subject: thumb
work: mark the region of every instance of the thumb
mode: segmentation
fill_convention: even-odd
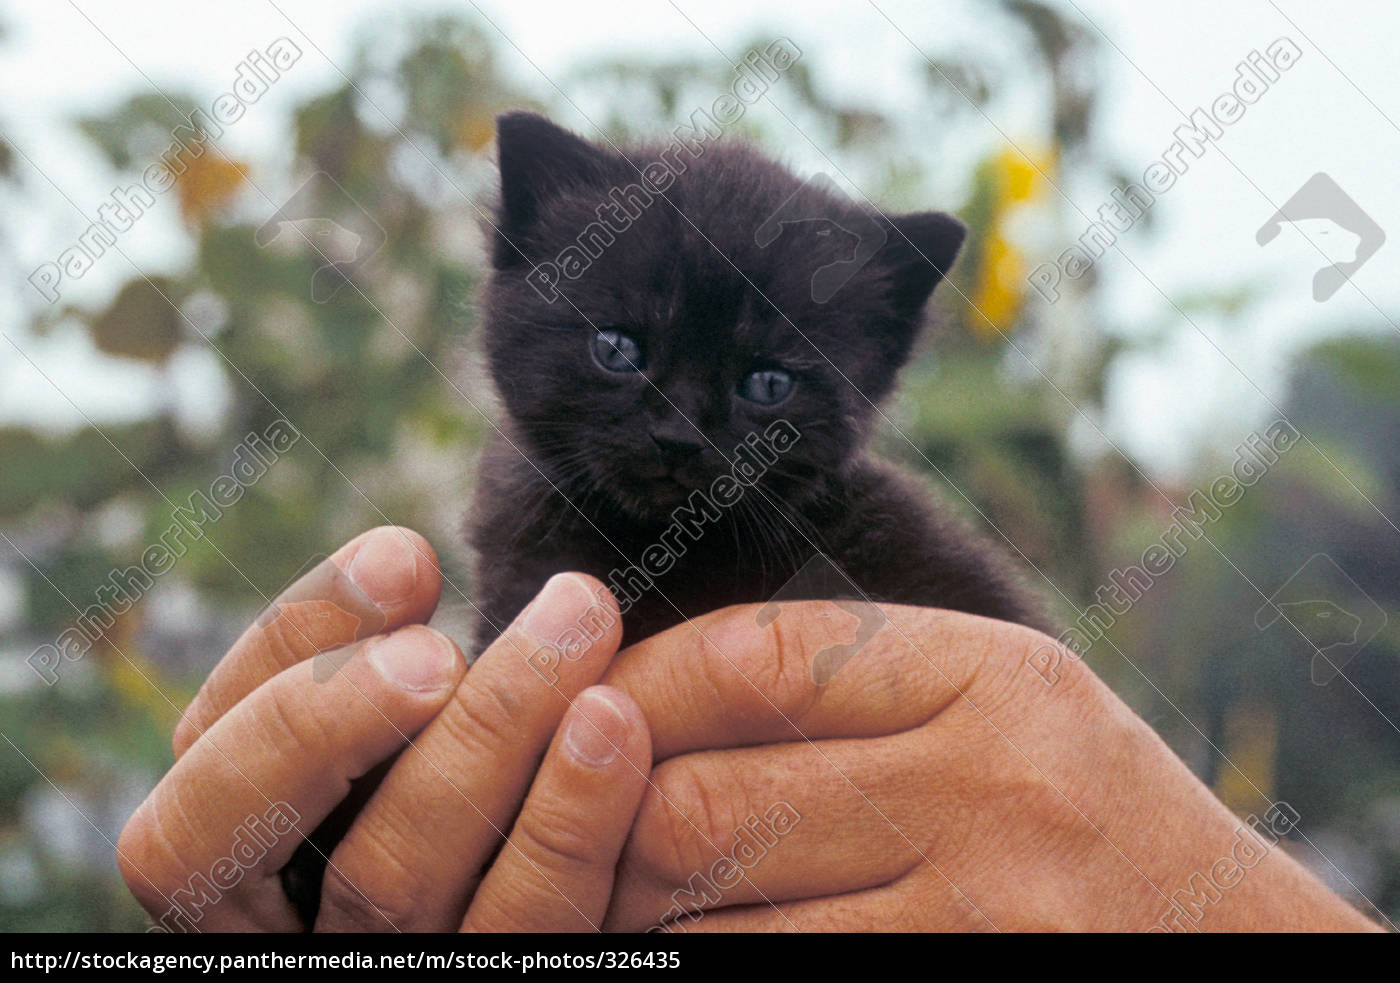
[[[1023,633],[1022,643],[1047,640],[1029,629],[957,612],[844,600],[840,601],[793,601],[732,607],[693,619],[632,646],[618,655],[602,682],[620,688],[640,705],[651,729],[656,761],[687,752],[808,739],[886,735],[923,724],[965,690],[993,648],[997,631]]]

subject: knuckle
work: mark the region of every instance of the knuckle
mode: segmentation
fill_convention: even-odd
[[[461,933],[521,933],[547,930],[530,922],[529,917],[534,899],[530,895],[528,886],[516,881],[502,886],[498,891],[485,892],[473,901],[461,926]]]
[[[744,645],[741,649],[709,643],[704,646],[700,662],[701,675],[711,697],[720,705],[734,708],[736,719],[795,723],[806,716],[815,704],[818,694],[812,679],[810,661],[795,613],[790,612],[761,629],[752,624],[752,612],[743,609],[733,617],[745,619],[744,632],[758,642]],[[723,631],[724,637],[735,637],[735,632]]]
[[[263,678],[268,678],[317,654],[354,643],[361,636],[362,619],[329,598],[312,600],[286,601],[279,599],[273,602],[272,615],[266,622],[254,627],[245,652],[251,668]]]
[[[298,662],[309,647],[303,633],[293,622],[294,615],[289,604],[278,608],[275,616],[261,628],[257,642],[266,665],[278,670]]]
[[[1082,657],[1048,636],[1024,627],[999,626],[1002,632],[989,639],[985,655],[979,663],[978,684],[993,699],[1002,704],[1021,706],[1036,705],[1073,716],[1093,714],[1103,704],[1104,686]],[[1059,653],[1052,675],[1047,678],[1032,661],[1037,655],[1050,649]]]
[[[360,871],[361,865],[357,864],[347,870],[347,861],[335,859],[327,865],[323,878],[319,923],[339,929],[356,928],[362,930],[383,929],[386,924],[401,931],[409,928],[418,910],[419,886],[416,873],[408,868],[397,866],[383,867],[394,872],[392,880],[376,879]]]
[[[259,702],[255,720],[268,749],[277,753],[284,753],[289,748],[308,750],[313,754],[319,749],[337,745],[335,718],[321,702],[304,700],[304,689],[287,686],[273,686],[267,688],[266,699]]]
[[[359,821],[330,857],[323,877],[321,911],[317,921],[322,925],[339,929],[382,929],[387,924],[401,930],[417,927],[421,922],[422,899],[427,896],[428,879],[421,864],[413,859],[413,844],[422,838],[415,830],[415,818],[398,807],[390,796],[379,801],[372,821]]]
[[[1034,823],[1027,827],[1034,831],[1023,845],[1023,849],[1036,856],[1056,856],[1074,860],[1078,846],[1098,840],[1100,835],[1092,820],[1075,805],[1068,792],[1051,784],[1048,780],[1041,778],[1037,781],[1029,779],[1021,783],[1015,800],[1022,814],[1034,817]]]
[[[806,715],[811,708],[817,695],[812,676],[811,661],[796,618],[786,619],[779,617],[768,628],[768,642],[765,648],[768,657],[755,667],[755,678],[771,702],[786,719],[794,721]]]
[[[581,823],[563,809],[561,802],[529,802],[519,818],[510,838],[510,845],[536,866],[547,872],[570,872],[610,866],[606,851],[599,847],[597,829]]]
[[[696,872],[708,868],[717,859],[727,840],[732,838],[734,827],[729,818],[732,812],[722,797],[715,795],[706,775],[690,755],[663,762],[653,773],[653,790],[646,795],[634,826],[633,849],[643,866],[664,882],[684,882]]]
[[[1047,681],[1037,669],[1034,661],[1047,645],[1056,646],[1054,640],[1030,628],[1005,622],[986,621],[963,626],[963,639],[960,648],[962,660],[952,684],[960,693],[975,689],[984,708],[998,708],[1036,698],[1049,689],[1066,685],[1063,675],[1067,672],[1076,676],[1074,660],[1063,659],[1057,667],[1053,687],[1047,686]]]
[[[527,725],[526,708],[517,696],[507,690],[500,682],[489,677],[473,684],[469,674],[467,684],[456,689],[450,711],[440,715],[441,725],[447,730],[454,744],[489,750],[514,746],[523,739]]]

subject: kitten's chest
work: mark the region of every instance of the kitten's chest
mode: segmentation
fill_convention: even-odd
[[[627,543],[631,549],[615,544],[607,550],[612,556],[587,570],[610,587],[623,609],[626,645],[697,616],[731,605],[763,603],[780,593],[817,551],[812,546],[770,536],[764,540],[735,530],[715,528],[710,537],[693,541],[663,534]]]

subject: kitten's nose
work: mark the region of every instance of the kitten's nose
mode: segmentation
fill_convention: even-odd
[[[703,446],[698,434],[691,436],[676,435],[653,432],[651,438],[660,451],[663,458],[668,464],[677,465],[685,462],[697,455]]]

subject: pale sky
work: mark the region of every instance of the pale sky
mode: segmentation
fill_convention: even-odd
[[[1110,385],[1109,435],[1166,474],[1186,468],[1204,446],[1231,447],[1282,398],[1282,368],[1296,347],[1345,327],[1400,324],[1400,181],[1400,84],[1390,40],[1400,35],[1400,5],[1390,0],[1320,4],[1292,0],[1155,4],[1076,0],[1062,9],[1106,36],[1100,124],[1116,164],[1137,175],[1168,148],[1180,116],[1231,90],[1239,62],[1284,35],[1294,39],[1304,54],[1156,204],[1157,236],[1123,239],[1127,257],[1111,252],[1098,263],[1110,311],[1120,332],[1150,331],[1181,320],[1169,301],[1245,282],[1263,286],[1269,298],[1233,321],[1199,315],[1169,349],[1125,362]],[[207,101],[231,86],[240,60],[283,34],[305,47],[305,55],[220,141],[229,153],[265,160],[285,159],[286,109],[338,83],[354,32],[385,7],[471,10],[471,4],[277,1],[199,6],[173,0],[130,2],[38,0],[4,5],[0,20],[9,31],[0,53],[0,128],[61,192],[20,159],[28,190],[22,200],[0,195],[7,247],[26,272],[68,247],[87,224],[72,206],[93,212],[114,184],[97,156],[62,123],[77,112],[101,112],[134,91],[179,88]],[[954,47],[1001,52],[982,3],[893,0],[756,4],[726,0],[664,2],[481,2],[480,7],[519,50],[498,37],[500,58],[522,86],[549,102],[549,78],[603,54],[683,54],[718,59],[706,36],[731,53],[759,34],[791,36],[828,90],[904,112],[901,96],[921,62],[909,39],[933,57]],[[0,329],[20,343],[68,399],[0,340],[0,421],[24,420],[55,429],[140,415],[162,400],[175,400],[196,426],[219,413],[219,374],[213,354],[190,351],[168,375],[96,354],[77,331],[36,340],[28,331],[38,295],[22,279],[0,294]],[[1323,262],[1312,243],[1291,227],[1265,248],[1255,244],[1255,230],[1313,174],[1326,171],[1392,238],[1325,304],[1311,297],[1311,276]],[[1045,125],[1037,94],[1014,91],[965,124],[973,141],[1034,141]],[[172,200],[161,200],[158,214],[121,245],[143,272],[157,273],[188,258]],[[113,253],[64,296],[85,304],[98,304],[134,271]],[[1093,215],[1112,187],[1062,187],[1078,208]],[[823,169],[825,161],[794,135],[786,156],[799,168]],[[779,112],[761,103],[753,109],[776,135],[788,126]],[[1045,242],[1048,258],[1070,243]],[[585,132],[585,120],[559,118]]]

